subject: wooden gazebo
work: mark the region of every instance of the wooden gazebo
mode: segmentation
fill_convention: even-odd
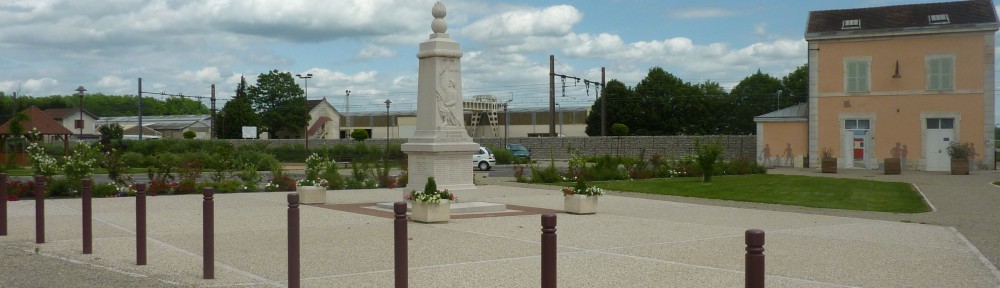
[[[32,106],[22,111],[30,118],[21,122],[26,134],[33,129],[37,129],[42,137],[50,135],[54,136],[58,139],[62,140],[64,144],[64,155],[68,155],[69,145],[69,137],[74,133],[66,128],[35,106]],[[5,155],[9,152],[5,150],[7,139],[14,136],[10,134],[10,125],[13,120],[13,118],[0,126],[0,153]]]

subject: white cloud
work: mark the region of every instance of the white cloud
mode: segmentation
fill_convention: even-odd
[[[732,9],[717,7],[693,7],[689,8],[684,8],[673,10],[667,14],[673,18],[685,19],[716,18],[730,16],[738,13],[737,11]]]
[[[356,58],[362,59],[381,58],[388,58],[396,56],[397,54],[396,52],[387,48],[383,46],[374,45],[370,45],[360,50],[356,56]]]
[[[97,87],[95,88],[105,88],[110,89],[127,87],[132,85],[132,81],[126,80],[114,75],[105,75],[96,83]]]
[[[767,24],[762,22],[763,23],[758,23],[754,24],[754,34],[758,37],[765,37],[767,34]]]
[[[210,83],[212,82],[216,82],[222,79],[220,75],[219,69],[216,67],[204,67],[203,69],[196,71],[185,71],[180,73],[177,77],[182,80],[189,81]]]
[[[461,34],[473,39],[489,43],[523,43],[525,37],[540,36],[557,37],[570,33],[574,25],[582,19],[583,15],[574,7],[567,5],[560,5],[539,9],[519,9],[488,17],[477,21],[461,29]]]

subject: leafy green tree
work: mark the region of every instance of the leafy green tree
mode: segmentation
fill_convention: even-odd
[[[353,140],[358,141],[363,141],[369,138],[369,135],[367,131],[363,129],[354,129],[350,135]]]
[[[612,80],[607,83],[607,87],[604,92],[606,100],[606,108],[608,114],[605,125],[611,125],[607,123],[637,123],[640,121],[633,113],[640,105],[637,98],[632,90],[623,83],[617,80]],[[591,112],[586,119],[587,126],[584,132],[590,136],[601,136],[601,97],[592,105]]]
[[[747,77],[734,87],[730,94],[735,108],[732,112],[736,119],[731,120],[734,126],[733,133],[738,134],[756,134],[756,125],[753,120],[754,117],[768,113],[777,110],[777,98],[779,94],[787,94],[780,80],[768,74],[759,71]]]
[[[259,119],[252,106],[251,101],[247,92],[247,85],[245,78],[241,77],[241,80],[237,87],[235,97],[228,101],[216,117],[216,122],[214,126],[218,138],[225,139],[237,139],[242,138],[242,126],[259,126]]]
[[[295,133],[301,137],[305,134],[305,127],[310,118],[306,110],[304,92],[295,82],[293,77],[290,73],[273,70],[267,73],[259,75],[257,81],[257,85],[249,87],[248,92],[253,108],[257,111],[262,127],[274,137],[279,132]]]
[[[650,68],[646,77],[635,86],[635,93],[640,97],[642,105],[640,109],[636,111],[640,118],[634,123],[624,122],[633,129],[633,134],[640,135],[674,135],[680,133],[681,121],[686,115],[676,108],[684,102],[688,101],[686,97],[694,93],[692,86],[675,76],[658,67]]]
[[[782,84],[786,94],[781,95],[780,102],[782,108],[791,106],[800,103],[804,103],[808,101],[809,74],[808,69],[808,64],[803,65],[798,67],[792,72],[782,78]]]
[[[614,136],[627,136],[629,133],[629,129],[627,125],[620,123],[615,123],[611,128],[611,134]]]

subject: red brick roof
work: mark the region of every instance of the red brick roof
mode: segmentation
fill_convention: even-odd
[[[32,106],[22,111],[28,115],[29,120],[23,121],[22,124],[26,132],[34,128],[38,129],[41,135],[59,135],[74,134],[70,130],[66,128],[61,124],[35,106]],[[0,126],[0,135],[10,135],[10,127],[9,129],[12,119]]]
[[[838,10],[810,11],[806,34],[828,34],[834,32],[841,34],[862,34],[866,32],[870,33],[874,30],[885,30],[921,28],[932,29],[974,27],[986,25],[988,27],[997,25],[997,17],[995,8],[991,0],[969,0],[965,1],[902,5]],[[929,15],[948,14],[949,24],[929,24]],[[842,29],[843,20],[860,19],[860,28],[854,29]]]

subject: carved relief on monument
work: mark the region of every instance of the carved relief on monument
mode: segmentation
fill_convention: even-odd
[[[452,68],[452,64],[446,64],[439,74],[438,80],[438,84],[435,91],[437,104],[438,114],[440,120],[439,125],[442,127],[464,127],[464,122],[462,118],[462,109],[460,97],[458,89],[457,69]]]

